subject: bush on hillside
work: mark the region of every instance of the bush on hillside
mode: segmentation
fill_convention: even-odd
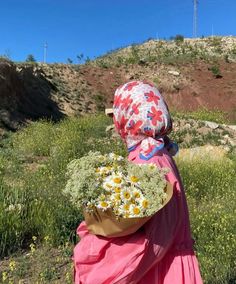
[[[178,34],[174,37],[175,42],[178,44],[184,42],[184,37],[185,36]]]

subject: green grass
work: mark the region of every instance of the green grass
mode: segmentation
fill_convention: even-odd
[[[34,238],[30,243],[28,252],[17,255],[12,255],[0,263],[0,283],[38,283],[73,284],[73,264],[70,258],[73,247],[72,243],[66,243],[60,246],[55,249],[50,243],[50,239],[46,239],[43,244],[38,245],[38,240]]]
[[[201,270],[205,283],[235,283],[236,279],[236,258],[235,254],[236,244],[236,220],[235,222],[236,206],[235,202],[236,198],[235,186],[236,184],[236,162],[225,158],[224,161],[197,160],[193,163],[181,161],[178,165],[182,176],[186,191],[190,213],[193,235],[196,241],[196,248],[200,264]]]
[[[172,110],[173,115],[178,118],[184,118],[188,119],[190,118],[192,119],[206,121],[210,121],[215,122],[221,124],[225,124],[229,123],[229,121],[227,117],[227,113],[219,110],[210,110],[202,108],[195,111],[188,112],[184,111],[185,112],[177,111]]]
[[[101,138],[106,138],[105,127],[110,123],[110,119],[103,116],[92,116],[81,119],[68,119],[56,124],[45,121],[36,122],[12,136],[9,146],[2,149],[0,153],[0,157],[1,165],[0,170],[1,176],[0,185],[1,189],[0,194],[0,255],[4,256],[28,245],[29,240],[35,235],[42,239],[48,234],[55,244],[59,244],[69,240],[71,241],[75,240],[75,229],[82,217],[80,212],[69,204],[61,192],[65,184],[65,172],[66,166],[71,159],[82,156],[91,149],[98,149],[103,152],[105,147],[110,144]]]
[[[23,249],[28,250],[30,245],[32,251],[32,237],[37,236],[37,247],[44,243],[45,238],[49,238],[52,248],[60,246],[70,242],[72,247],[78,241],[75,231],[82,217],[81,213],[69,203],[61,193],[66,183],[65,172],[66,166],[70,160],[84,155],[90,150],[98,150],[103,153],[113,151],[124,156],[128,155],[121,141],[111,137],[105,131],[106,126],[112,123],[110,119],[102,115],[79,118],[72,118],[64,120],[56,124],[46,121],[35,122],[17,133],[9,136],[6,143],[1,143],[0,154],[0,257],[7,256]],[[186,190],[190,213],[193,236],[196,241],[196,248],[204,282],[210,284],[235,283],[236,279],[235,269],[236,263],[236,223],[235,219],[236,211],[235,199],[236,195],[234,190],[236,183],[236,158],[232,155],[227,159],[219,162],[207,161],[195,161],[191,163],[182,161],[178,164]],[[38,253],[40,262],[48,264],[37,270],[38,280],[43,279],[47,283],[52,283],[59,277],[60,271],[54,269],[55,263],[45,253],[44,247]],[[29,263],[22,258],[19,262],[18,278],[27,277],[31,279],[26,271]],[[219,115],[208,114],[208,120],[213,117],[217,122],[223,118]],[[204,112],[196,116],[202,118],[207,118]],[[7,267],[10,277],[12,277]]]

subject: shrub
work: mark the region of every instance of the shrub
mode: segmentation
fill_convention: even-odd
[[[175,42],[178,44],[184,42],[184,37],[185,36],[178,34],[174,37]]]
[[[94,98],[97,110],[102,112],[103,110],[104,112],[105,107],[106,99],[105,95],[101,94],[102,93],[98,93],[94,95]]]
[[[36,61],[35,57],[31,54],[29,54],[26,59],[26,62],[35,63]]]
[[[207,39],[208,44],[212,47],[217,48],[221,48],[222,42],[222,38],[220,37],[211,37]]]
[[[134,63],[136,63],[140,60],[139,49],[137,45],[133,44],[131,47],[131,55],[134,61]]]
[[[14,136],[13,143],[14,150],[20,155],[25,156],[30,156],[34,155],[41,156],[49,156],[52,145],[55,135],[55,131],[52,122],[44,120],[40,120],[40,121],[32,123],[20,131]]]
[[[219,66],[215,65],[212,66],[208,68],[210,71],[211,71],[215,78],[222,78],[221,72],[219,68]]]

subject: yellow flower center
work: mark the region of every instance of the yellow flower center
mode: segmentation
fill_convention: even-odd
[[[116,193],[120,193],[121,189],[119,187],[115,187],[114,190]]]
[[[126,211],[128,211],[130,207],[130,204],[124,204],[123,209]]]
[[[101,207],[102,207],[106,208],[108,205],[109,204],[105,201],[103,201],[100,203]]]
[[[115,195],[115,199],[118,200],[122,199],[121,198],[119,193]]]
[[[113,178],[113,182],[119,184],[120,184],[122,180],[120,179],[122,178],[117,177],[115,178]]]
[[[135,183],[139,181],[139,178],[135,176],[131,176],[130,179],[131,181]]]
[[[125,192],[124,195],[125,200],[126,199],[130,199],[131,196],[129,192]]]
[[[147,208],[148,206],[148,201],[147,200],[143,200],[142,203],[143,208]]]
[[[140,198],[140,193],[139,192],[135,192],[134,195],[135,198]]]
[[[140,209],[138,207],[134,207],[133,209],[133,213],[136,215],[139,215],[140,213]]]

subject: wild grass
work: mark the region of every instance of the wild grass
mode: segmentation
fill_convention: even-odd
[[[65,183],[65,169],[68,162],[75,157],[79,157],[86,153],[92,149],[100,149],[103,153],[106,146],[106,141],[99,142],[98,138],[102,139],[106,137],[105,128],[109,123],[109,119],[103,116],[94,117],[90,116],[82,119],[69,119],[55,125],[50,122],[44,121],[36,122],[14,135],[9,146],[2,149],[0,153],[1,169],[1,176],[0,185],[1,189],[0,196],[0,255],[3,256],[13,252],[19,248],[25,247],[33,235],[43,238],[48,235],[56,245],[75,238],[75,229],[81,219],[81,214],[67,202],[61,193],[61,190]]]
[[[210,121],[215,122],[221,124],[225,124],[229,123],[229,121],[227,117],[227,113],[220,110],[210,110],[203,108],[201,108],[195,111],[186,111],[183,112],[179,111],[172,111],[173,115],[177,118],[193,119],[199,121]]]
[[[38,239],[34,236],[29,246],[29,250],[25,253],[18,255],[12,255],[8,258],[1,262],[0,269],[0,283],[44,283],[67,284],[73,284],[73,264],[71,260],[71,252],[73,248],[73,243],[65,243],[59,246],[55,249],[50,243],[50,239],[46,237],[43,243],[43,245],[38,243]]]
[[[40,121],[34,123],[8,138],[7,143],[2,143],[0,150],[0,256],[3,258],[23,249],[29,250],[29,254],[33,254],[32,250],[37,252],[30,259],[36,261],[35,267],[41,263],[48,263],[45,266],[41,265],[37,272],[37,279],[46,283],[53,283],[60,275],[60,267],[54,261],[55,259],[47,257],[45,246],[45,240],[50,240],[51,249],[70,243],[70,253],[73,246],[78,240],[76,236],[76,228],[82,218],[81,213],[69,203],[61,193],[66,181],[65,174],[66,166],[70,160],[84,155],[90,150],[98,150],[104,153],[113,151],[126,157],[127,153],[123,144],[119,139],[113,138],[105,132],[106,127],[113,122],[103,115],[81,118],[70,118],[56,124],[46,121]],[[196,241],[196,250],[199,260],[204,283],[235,283],[236,279],[235,269],[236,265],[236,226],[235,215],[236,211],[235,200],[236,194],[234,190],[236,183],[236,160],[232,156],[219,162],[207,161],[178,161],[178,165],[186,190],[190,213],[193,236]],[[17,268],[12,272],[9,267],[0,270],[0,279],[4,277],[4,272],[8,273],[9,279],[23,279],[32,277],[32,270],[29,266],[29,260],[23,258],[15,258],[18,262]],[[55,283],[68,283],[63,269],[64,281]],[[66,257],[70,263],[69,253]]]
[[[236,206],[235,202],[236,196],[235,190],[236,180],[236,162],[226,158],[223,160],[216,161],[204,160],[197,160],[193,163],[189,162],[184,162],[178,163],[180,171],[186,190],[190,212],[191,224],[193,235],[196,241],[196,249],[203,277],[206,283],[235,283],[236,279],[236,258],[235,254],[236,244],[236,220],[235,222]]]

